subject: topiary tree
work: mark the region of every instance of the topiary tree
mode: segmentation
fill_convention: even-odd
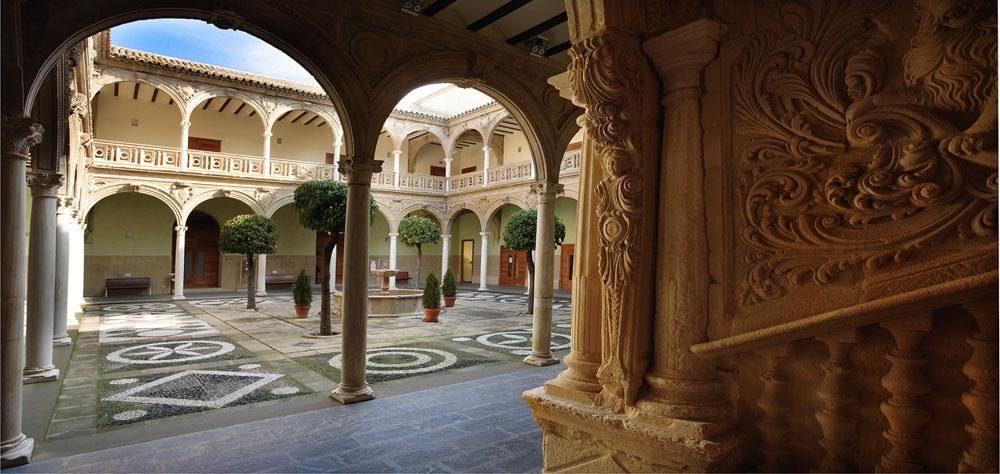
[[[443,296],[450,297],[456,296],[457,292],[457,288],[456,281],[454,273],[450,267],[449,267],[444,275],[442,282],[442,292]]]
[[[427,277],[424,288],[422,297],[423,307],[426,308],[439,308],[441,295],[440,292],[439,282],[435,274],[432,271]]]
[[[247,294],[247,309],[256,309],[255,293],[256,279],[256,272],[255,257],[259,254],[276,254],[277,232],[277,227],[271,219],[263,216],[248,214],[235,216],[223,225],[220,234],[219,247],[222,252],[245,255],[248,263],[245,272],[248,276]]]
[[[307,306],[311,304],[312,300],[312,289],[309,277],[304,270],[300,270],[295,279],[293,290],[293,296],[294,304],[300,306]]]
[[[299,221],[303,226],[316,231],[326,233],[331,236],[330,242],[324,247],[322,267],[320,323],[319,335],[333,335],[330,314],[330,258],[335,248],[340,233],[344,231],[346,215],[347,195],[347,184],[338,181],[326,180],[315,180],[303,183],[297,187],[294,193],[294,203],[299,216]],[[370,217],[373,220],[378,208],[373,199],[369,199]]]
[[[408,246],[416,246],[418,257],[415,280],[420,281],[420,272],[422,260],[422,244],[432,244],[440,241],[442,234],[440,227],[430,218],[418,216],[411,216],[405,218],[400,221],[398,231],[398,237],[401,242]]]
[[[504,245],[510,249],[526,251],[528,275],[532,283],[529,287],[528,308],[528,314],[533,313],[534,280],[534,265],[532,253],[536,246],[535,242],[537,213],[533,208],[526,210],[519,210],[511,215],[503,232]],[[565,238],[565,226],[557,216],[555,218],[554,246],[560,246]]]

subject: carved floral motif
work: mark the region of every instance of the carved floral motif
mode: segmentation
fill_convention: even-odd
[[[744,223],[740,230],[747,274],[740,290],[741,303],[747,305],[782,296],[788,285],[831,283],[844,271],[864,266],[870,270],[905,260],[911,253],[957,236],[961,239],[994,238],[997,232],[996,91],[996,9],[969,1],[917,8],[918,26],[902,65],[906,87],[890,87],[889,66],[881,49],[890,39],[874,18],[889,2],[814,1],[783,4],[779,14],[788,31],[761,31],[751,38],[734,68],[736,133],[745,138],[741,146],[743,170],[737,175]],[[955,111],[970,115],[972,125],[965,128]]]

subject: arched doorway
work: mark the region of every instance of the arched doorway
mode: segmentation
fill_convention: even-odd
[[[214,288],[219,286],[219,268],[220,254],[218,245],[220,232],[220,227],[214,218],[205,213],[196,211],[189,216],[186,224],[184,266],[184,288]],[[176,234],[174,238],[176,244]]]

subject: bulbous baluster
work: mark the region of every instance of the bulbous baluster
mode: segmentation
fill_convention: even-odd
[[[858,341],[858,333],[856,329],[849,330],[816,338],[827,346],[829,355],[822,365],[824,377],[818,389],[817,394],[823,404],[814,416],[822,428],[823,436],[819,443],[825,449],[825,455],[819,462],[815,470],[823,472],[850,472],[855,470],[855,460],[859,421],[858,416],[858,390],[855,383],[854,369],[849,360],[849,354]]]
[[[973,382],[973,386],[962,396],[962,402],[972,415],[973,423],[964,427],[971,437],[971,442],[965,450],[958,466],[958,472],[998,472],[998,394],[997,361],[998,357],[997,340],[998,310],[996,300],[980,300],[963,306],[975,318],[979,330],[966,340],[974,350],[963,366],[963,373]]]
[[[780,472],[786,469],[788,465],[788,445],[789,427],[787,417],[790,405],[787,393],[785,389],[788,379],[782,368],[782,360],[788,355],[788,344],[754,351],[764,357],[766,366],[760,376],[763,386],[763,390],[756,404],[762,412],[756,424],[761,436],[761,461],[759,469],[764,472]]]
[[[890,398],[879,406],[889,425],[889,429],[883,432],[883,437],[889,442],[889,448],[876,467],[876,472],[918,472],[924,470],[917,453],[926,441],[922,429],[931,417],[923,399],[931,390],[931,385],[923,370],[928,361],[920,348],[921,341],[932,328],[932,315],[930,311],[889,321],[881,325],[891,333],[896,345],[886,356],[891,365],[889,372],[881,379],[882,386],[890,393]]]

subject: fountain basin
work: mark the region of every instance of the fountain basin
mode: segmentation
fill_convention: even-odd
[[[422,297],[422,290],[403,289],[389,290],[387,294],[383,294],[379,289],[371,289],[368,294],[368,318],[384,318],[408,316],[423,316]],[[339,291],[333,294],[333,303],[341,315],[343,314],[343,293]]]

